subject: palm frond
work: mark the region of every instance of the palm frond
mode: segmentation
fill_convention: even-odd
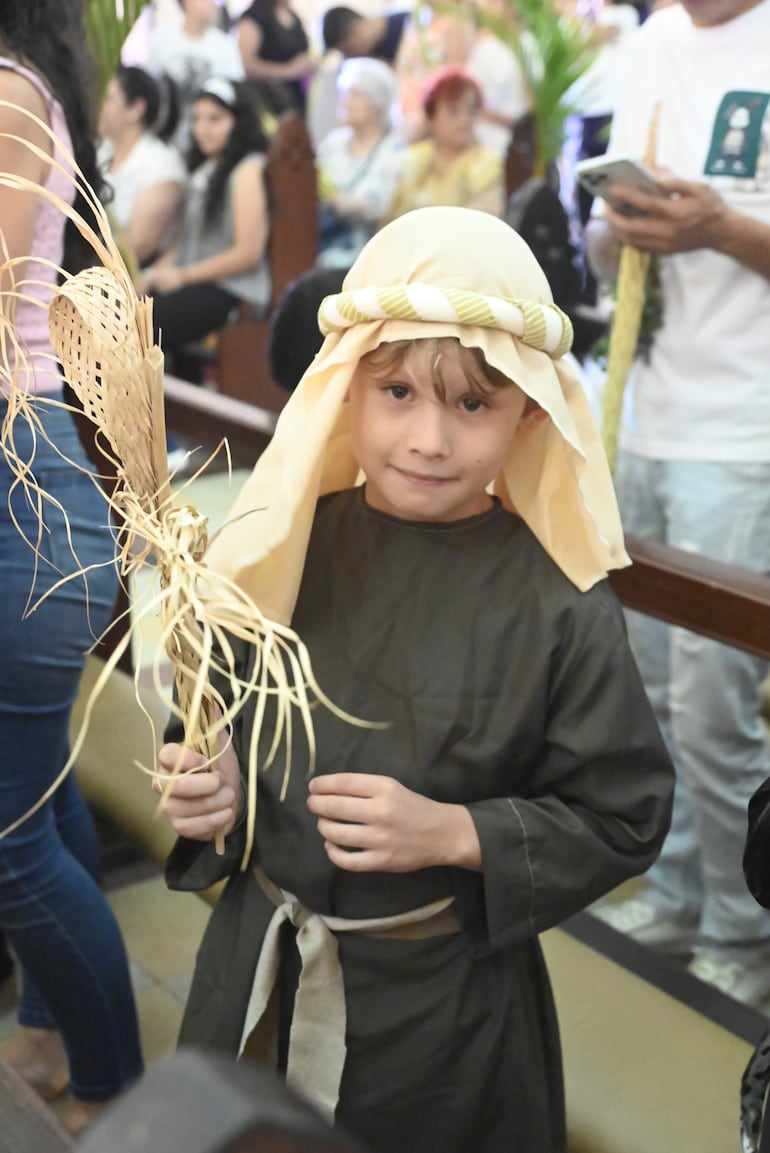
[[[571,88],[594,61],[598,48],[589,25],[559,12],[554,0],[505,0],[505,12],[492,12],[478,5],[454,1],[432,0],[433,9],[444,14],[467,20],[489,30],[508,47],[517,60],[530,96],[536,128],[536,175],[543,175],[549,165],[557,159],[562,148],[565,119],[574,110],[569,95]]]
[[[143,9],[149,4],[151,0],[87,0],[84,10],[84,22],[87,42],[98,69],[98,86],[100,100],[109,81],[119,65],[123,44]]]

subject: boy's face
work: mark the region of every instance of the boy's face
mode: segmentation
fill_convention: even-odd
[[[500,470],[526,406],[526,396],[516,385],[491,389],[484,395],[471,388],[455,341],[442,341],[441,375],[445,394],[442,400],[434,386],[432,342],[415,342],[397,368],[385,371],[365,360],[359,366],[349,392],[352,440],[355,456],[366,477],[366,500],[371,507],[401,519],[430,522],[449,522],[479,514],[490,508],[491,500],[485,489]]]

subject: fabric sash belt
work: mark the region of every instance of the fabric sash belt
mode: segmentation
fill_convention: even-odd
[[[280,927],[287,919],[296,929],[301,969],[289,1039],[287,1082],[308,1099],[331,1121],[336,1109],[345,1059],[346,1009],[344,986],[335,933],[352,931],[370,936],[415,939],[456,933],[461,929],[458,920],[450,906],[455,898],[447,897],[410,911],[388,917],[357,920],[319,915],[304,907],[293,895],[278,888],[257,864],[254,874],[262,890],[276,906],[264,939],[245,1016],[238,1056],[242,1054],[251,1033],[263,1018],[278,976],[280,960]]]

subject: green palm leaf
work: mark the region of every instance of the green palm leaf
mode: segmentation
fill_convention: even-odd
[[[535,175],[544,175],[548,166],[558,158],[563,142],[565,119],[574,110],[568,92],[594,61],[598,49],[590,25],[560,13],[554,0],[504,0],[505,12],[491,12],[478,5],[446,0],[432,0],[431,6],[435,11],[469,21],[490,31],[506,44],[516,58],[529,91],[536,128],[536,150]]]
[[[99,94],[100,100],[110,79],[114,74],[120,62],[121,50],[126,39],[142,10],[149,4],[151,0],[87,0],[84,11],[84,21],[87,41],[98,68]]]

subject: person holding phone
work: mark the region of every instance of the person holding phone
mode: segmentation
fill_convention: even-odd
[[[598,201],[586,235],[594,273],[607,279],[615,273],[620,243],[659,256],[664,315],[647,359],[638,359],[632,373],[616,481],[625,530],[759,572],[770,573],[770,205],[770,0],[684,0],[651,15],[631,45],[608,152],[642,157],[655,108],[659,107],[655,176],[663,197],[621,183],[608,185],[608,193],[634,212],[634,216]],[[636,654],[679,774],[672,827],[643,897],[597,910],[603,918],[643,942],[674,953],[695,949],[690,971],[736,998],[763,1008],[770,1003],[770,917],[746,891],[741,865],[748,801],[770,770],[760,707],[760,683],[766,671],[763,662],[703,638],[635,616],[629,621]]]

